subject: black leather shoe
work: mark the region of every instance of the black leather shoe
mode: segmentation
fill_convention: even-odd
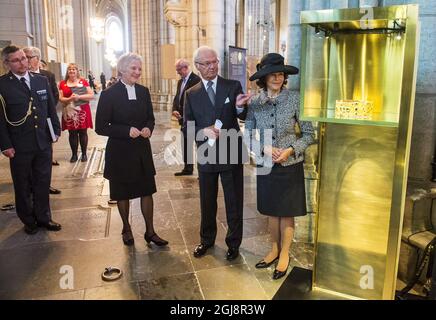
[[[37,223],[38,226],[41,227],[42,227],[49,231],[60,231],[62,228],[60,224],[53,221],[50,221],[46,224]]]
[[[78,156],[76,155],[72,155],[71,159],[70,160],[71,163],[73,163],[77,161],[78,160]]]
[[[284,271],[280,271],[276,269],[274,271],[272,279],[277,280],[285,276],[289,267],[290,261],[290,257],[288,263],[288,264],[285,270]]]
[[[258,269],[267,268],[273,264],[277,261],[278,261],[279,257],[276,257],[275,259],[268,263],[263,259],[256,264],[255,267],[256,268]]]
[[[209,248],[211,248],[213,245],[200,244],[195,248],[193,253],[194,257],[198,258],[204,256]]]
[[[134,238],[131,230],[127,230],[122,232],[122,236],[123,242],[126,246],[130,246],[134,244]]]
[[[229,248],[226,255],[226,259],[229,261],[235,260],[239,255],[239,249],[237,248]]]
[[[61,191],[58,189],[54,188],[50,186],[49,191],[50,194],[61,194]]]
[[[27,233],[25,234],[33,235],[37,233],[38,231],[38,226],[36,224],[32,224],[30,225],[25,225],[24,227],[24,231]]]
[[[147,243],[153,242],[154,243],[158,246],[164,246],[168,245],[169,242],[165,240],[160,238],[156,233],[155,233],[150,236],[147,236],[147,234],[144,234],[144,238]]]
[[[188,176],[193,175],[193,172],[191,171],[187,171],[183,170],[180,172],[178,172],[173,175],[178,176]]]
[[[87,162],[88,160],[86,153],[85,155],[84,153],[81,157],[81,162]]]
[[[60,165],[57,160],[53,160],[52,163],[53,166],[59,166]]]

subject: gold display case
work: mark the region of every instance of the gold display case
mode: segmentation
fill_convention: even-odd
[[[393,299],[395,294],[408,168],[414,107],[419,36],[417,4],[376,8],[305,11],[301,12],[302,34],[301,101],[301,119],[320,122],[320,144],[318,206],[314,268],[312,278],[312,291],[330,294],[344,298],[367,299]]]

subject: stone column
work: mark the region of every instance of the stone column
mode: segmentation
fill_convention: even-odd
[[[260,0],[245,0],[245,42],[247,49],[248,56],[255,56],[259,58],[268,52],[269,46],[269,37],[268,32],[270,25],[270,1]]]
[[[198,21],[196,21],[197,13],[196,3],[192,4],[193,10],[189,13],[188,1],[167,1],[164,7],[164,12],[166,20],[174,27],[175,39],[175,55],[176,59],[184,58],[192,61],[191,43],[193,39],[192,34],[195,35],[195,31],[191,34],[189,30],[197,31],[198,25]]]
[[[89,1],[83,0],[77,0],[72,3],[74,14],[74,45],[76,61],[75,61],[78,65],[82,66],[83,70],[87,70],[92,69],[94,72],[98,71],[93,68],[91,68],[89,56],[90,56],[88,33],[89,23],[89,12],[88,8],[90,4]],[[81,76],[87,76],[85,74]],[[92,54],[96,54],[95,52]]]
[[[305,9],[304,5],[302,1],[291,1],[288,8],[288,12],[289,14],[288,18],[289,24],[288,30],[287,51],[287,62],[291,65],[298,67],[300,70],[301,66],[300,62],[301,60],[301,40],[302,36],[300,22],[300,13]],[[289,87],[293,90],[300,90],[300,75],[289,77]]]
[[[169,27],[163,15],[164,9],[162,0],[143,1],[141,0],[130,0],[130,7],[132,38],[132,51],[136,52],[144,58],[142,78],[141,82],[149,88],[152,94],[152,98],[166,108],[166,97],[169,93],[169,85],[167,80],[162,79],[161,72],[162,57],[161,56],[161,45],[169,42]],[[169,63],[174,64],[174,62],[165,61],[164,63]]]
[[[434,156],[436,137],[436,61],[434,57],[436,56],[436,34],[433,29],[436,23],[436,2],[432,1],[418,0],[407,0],[403,1],[397,0],[384,0],[380,3],[385,6],[409,4],[419,4],[420,26],[421,31],[416,94],[415,107],[409,170],[409,182],[426,185],[430,182],[432,174],[432,168],[431,164]]]

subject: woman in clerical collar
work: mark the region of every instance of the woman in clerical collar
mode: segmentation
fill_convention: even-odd
[[[104,177],[109,180],[110,192],[110,198],[117,201],[118,210],[123,223],[122,236],[124,244],[129,246],[135,244],[132,229],[129,221],[130,199],[140,198],[141,211],[145,221],[146,229],[144,237],[147,243],[153,243],[158,246],[164,246],[169,243],[158,236],[155,232],[153,224],[153,199],[152,195],[156,192],[155,175],[156,174],[150,141],[155,123],[152,104],[149,89],[137,83],[139,82],[142,71],[142,58],[138,55],[131,52],[122,56],[119,60],[117,68],[122,80],[102,92],[96,114],[96,130],[97,134],[109,137],[106,148]]]

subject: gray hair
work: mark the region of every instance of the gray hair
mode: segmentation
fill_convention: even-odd
[[[210,47],[206,46],[202,46],[198,48],[194,51],[194,55],[193,57],[194,63],[200,62],[199,61],[199,57],[205,52],[212,52],[218,59],[218,55],[216,51]]]
[[[26,52],[30,52],[32,56],[37,57],[39,61],[41,58],[41,52],[39,48],[35,47],[26,47],[24,48],[23,49],[23,50],[26,54]]]
[[[122,74],[126,72],[130,64],[134,61],[139,61],[142,65],[143,61],[143,60],[141,56],[135,53],[130,52],[123,55],[119,58],[117,65],[117,71]]]

